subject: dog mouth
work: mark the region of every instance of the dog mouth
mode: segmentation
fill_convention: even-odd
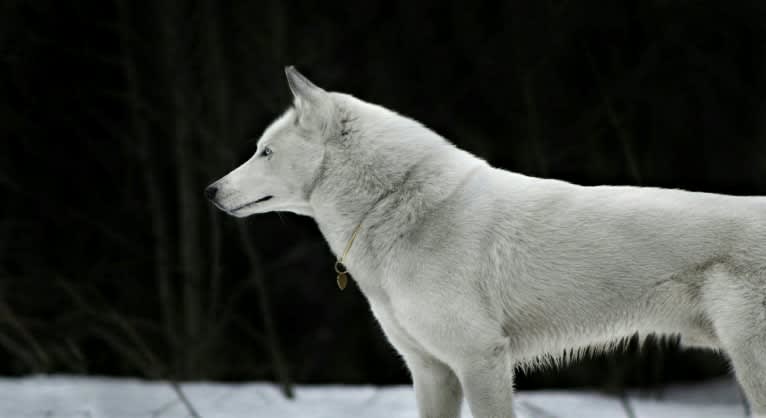
[[[255,205],[259,203],[267,201],[273,198],[275,196],[269,195],[266,196],[251,202],[242,205],[235,208],[229,211],[233,213],[247,208]]]

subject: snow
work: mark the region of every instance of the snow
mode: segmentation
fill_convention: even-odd
[[[181,384],[183,392],[203,418],[277,417],[320,418],[370,417],[375,418],[418,418],[412,388],[405,386],[374,387],[370,386],[314,385],[297,385],[295,401],[285,399],[277,386],[270,383],[231,384],[197,382]],[[27,418],[100,418],[143,417],[171,418],[189,417],[189,412],[168,383],[130,379],[60,376],[32,376],[23,378],[0,378],[0,417]],[[630,417],[629,409],[635,418],[732,418],[747,417],[740,391],[733,380],[721,379],[698,384],[670,386],[649,396],[646,392],[631,391],[623,398],[590,391],[531,391],[518,393],[514,400],[519,418],[555,418],[578,417],[599,418]],[[463,417],[471,417],[464,403]]]

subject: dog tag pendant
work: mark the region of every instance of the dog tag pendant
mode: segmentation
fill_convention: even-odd
[[[334,268],[337,274],[337,285],[341,291],[345,289],[348,283],[347,270],[345,266],[340,260],[336,261]]]
[[[337,275],[337,282],[338,286],[341,291],[345,289],[347,285],[348,280],[347,275],[346,273],[342,273]]]

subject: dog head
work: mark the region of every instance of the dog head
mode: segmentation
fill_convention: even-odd
[[[205,189],[206,196],[219,208],[231,215],[239,217],[274,211],[287,211],[312,216],[312,210],[308,200],[319,174],[319,169],[324,156],[326,139],[334,128],[333,124],[335,108],[331,94],[316,86],[291,66],[285,69],[288,84],[293,96],[293,106],[267,128],[260,138],[254,155],[243,164]]]
[[[293,106],[267,128],[259,140],[255,154],[242,165],[208,187],[205,194],[219,208],[236,217],[275,211],[286,211],[315,217],[318,211],[328,210],[344,215],[366,211],[383,196],[395,190],[408,189],[402,184],[416,172],[418,181],[410,181],[409,188],[428,189],[427,184],[445,181],[438,156],[451,153],[453,148],[448,142],[416,121],[400,115],[381,106],[366,102],[344,93],[326,91],[316,86],[291,67],[286,67],[286,74],[289,87],[293,95]]]

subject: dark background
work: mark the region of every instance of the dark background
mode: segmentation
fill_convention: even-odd
[[[124,0],[82,2],[1,0],[0,11],[0,374],[57,373],[132,375],[153,378],[362,383],[408,383],[408,373],[375,322],[361,293],[353,286],[339,294],[332,268],[334,260],[311,218],[269,213],[239,222],[216,211],[203,199],[202,188],[248,158],[262,129],[290,103],[282,67],[293,63],[322,88],[347,92],[418,119],[457,144],[501,168],[588,184],[635,184],[737,194],[766,194],[766,7],[762,1],[576,1],[460,2],[366,1],[342,5],[323,1],[162,1],[146,4]],[[673,338],[609,356],[596,356],[559,371],[542,371],[520,377],[519,388],[593,386],[609,390],[706,378],[727,373],[727,362],[711,353],[678,350]]]

